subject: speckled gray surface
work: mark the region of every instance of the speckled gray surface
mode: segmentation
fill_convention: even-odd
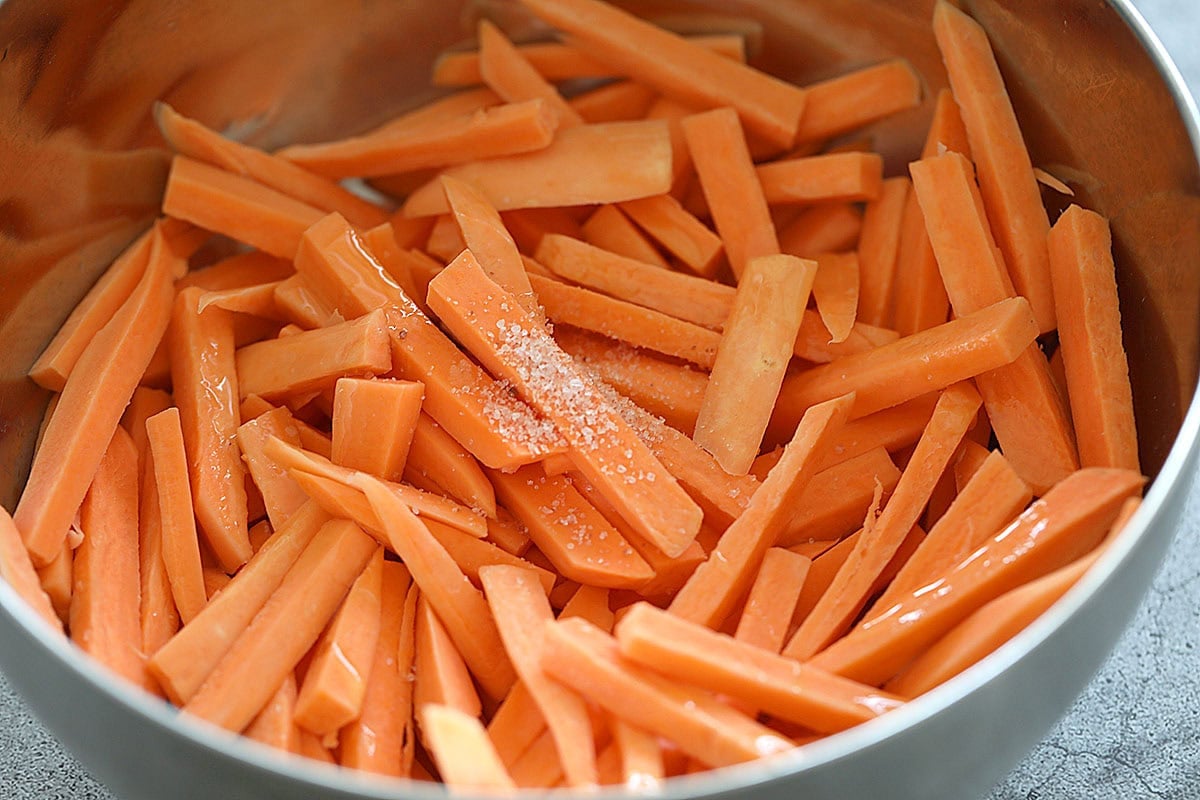
[[[1200,480],[1194,479],[1184,524],[1151,590],[1117,649],[1062,722],[992,794],[987,800],[1193,800],[1200,797]],[[116,800],[84,772],[31,715],[0,674],[0,800]],[[1196,96],[1200,92],[1200,0],[1134,0],[1172,54]]]

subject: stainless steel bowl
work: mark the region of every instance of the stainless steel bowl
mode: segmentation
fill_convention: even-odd
[[[1112,647],[1135,609],[1176,528],[1196,462],[1200,415],[1193,400],[1200,361],[1200,119],[1169,59],[1126,0],[963,0],[992,36],[1036,164],[1072,181],[1080,201],[1112,218],[1143,463],[1155,477],[1143,506],[1120,541],[1062,603],[982,664],[895,713],[783,757],[671,782],[667,797],[964,798],[991,787],[1061,716]],[[295,0],[250,4],[233,0],[7,0],[0,5],[0,366],[0,503],[11,508],[24,480],[46,396],[23,376],[46,341],[117,251],[147,223],[165,175],[148,114],[151,101],[165,96],[184,112],[264,146],[361,130],[426,97],[426,71],[434,53],[467,37],[478,13],[518,20],[513,1]],[[444,794],[430,785],[383,781],[279,755],[263,747],[177,716],[169,707],[114,681],[65,642],[46,637],[6,584],[0,587],[0,667],[46,724],[99,779],[125,800],[172,798],[435,798]],[[762,24],[758,64],[801,84],[897,54],[910,57],[932,90],[946,83],[928,27],[932,0],[651,0],[631,4],[647,15],[750,16]],[[875,127],[876,141],[898,170],[921,136],[929,105]]]

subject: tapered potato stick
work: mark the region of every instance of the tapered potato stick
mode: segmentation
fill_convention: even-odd
[[[401,218],[401,225],[386,223],[363,232],[362,237],[367,247],[387,273],[410,299],[418,296],[411,258],[408,248],[416,246],[427,239],[429,231],[411,231],[398,232],[398,227],[404,227],[404,223],[408,223],[410,228],[424,228],[424,220],[409,221]]]
[[[140,602],[139,619],[142,636],[142,652],[147,659],[155,655],[161,647],[177,633],[181,622],[171,590],[169,578],[162,557],[162,521],[153,467],[147,444],[141,472],[142,478],[138,519],[139,523],[139,570]],[[144,682],[148,689],[159,695],[164,694],[147,662],[143,667],[146,675]]]
[[[936,4],[932,27],[960,110],[978,174],[983,203],[1016,292],[1029,300],[1042,334],[1056,328],[1046,237],[1049,231],[1049,223],[1032,166],[1013,108],[985,31],[977,22],[945,1]]]
[[[500,760],[484,728],[477,718],[445,706],[427,705],[419,710],[421,724],[440,774],[452,791],[515,791],[516,785]]]
[[[254,181],[177,154],[173,159],[163,203],[163,213],[190,222],[204,229],[223,234],[281,258],[293,258],[304,230],[323,216],[323,211]]]
[[[711,277],[715,274],[723,248],[722,239],[690,213],[670,193],[621,203],[620,208],[638,225],[693,272],[702,276]]]
[[[412,439],[412,445],[404,473],[409,483],[418,476],[434,484],[442,492],[467,507],[481,511],[491,520],[498,514],[493,488],[476,460],[437,423],[423,413],[417,419]]]
[[[376,542],[351,522],[339,520],[326,523],[290,569],[283,581],[251,623],[239,636],[196,693],[182,708],[185,712],[233,731],[242,731],[266,704],[274,692],[317,639],[352,584],[377,548]]]
[[[822,320],[829,332],[831,344],[845,342],[855,328],[860,292],[860,263],[856,253],[832,253],[819,256],[815,259],[818,266],[812,289],[812,293]]]
[[[883,182],[880,193],[874,201],[867,204],[858,251],[861,273],[858,318],[867,323],[887,327],[892,321],[891,297],[896,276],[897,256],[904,209],[911,185],[907,178],[891,178]]]
[[[801,409],[852,390],[857,398],[853,416],[860,417],[897,405],[1012,362],[1034,341],[1036,329],[1028,303],[1022,298],[1011,298],[955,320],[865,353],[845,357],[835,362],[789,376],[784,382],[769,435],[774,438],[794,424]]]
[[[298,430],[290,411],[285,407],[279,407],[264,413],[239,427],[236,439],[248,468],[249,473],[262,496],[271,525],[277,529],[283,527],[308,499],[302,488],[295,482],[285,469],[267,456],[265,452],[266,442],[272,437],[277,437],[297,448],[301,446]]]
[[[772,653],[779,653],[783,646],[805,578],[812,563],[811,559],[782,548],[771,548],[765,554],[759,571],[752,585],[734,635],[737,640]]]
[[[865,682],[880,682],[894,676],[917,655],[985,603],[1021,585],[1046,575],[1089,552],[1105,535],[1126,499],[1139,493],[1145,479],[1130,471],[1088,467],[1076,472],[1058,484],[974,554],[945,575],[937,591],[911,594],[877,615],[871,615],[853,631],[812,661],[812,665]]]
[[[408,567],[413,579],[438,615],[479,684],[492,699],[502,698],[516,678],[484,598],[470,584],[459,568],[408,507],[377,479],[360,474],[356,482],[381,520],[391,548]]]
[[[951,387],[942,393],[931,419],[887,504],[878,518],[867,523],[861,537],[829,588],[785,648],[784,654],[803,661],[826,647],[846,630],[868,601],[870,588],[885,568],[919,518],[935,485],[948,464],[980,406],[982,400],[971,385],[963,383]]]
[[[1049,236],[1049,253],[1060,344],[1082,466],[1114,467],[1140,471],[1137,439],[1127,362],[1121,336],[1120,313],[1114,275],[1111,236],[1106,219],[1073,204],[1056,222]]]
[[[528,62],[521,53],[496,25],[485,19],[480,21],[478,28],[480,74],[483,82],[504,100],[510,103],[540,99],[557,115],[560,129],[583,124],[583,120],[575,110],[569,106],[557,89]]]
[[[41,618],[53,629],[62,634],[63,623],[53,607],[49,597],[40,582],[18,530],[7,510],[0,508],[0,577],[27,603],[34,614]]]
[[[501,211],[537,207],[583,205],[616,202],[665,193],[671,187],[671,145],[666,123],[652,120],[577,126],[558,133],[550,145],[538,151],[521,155],[501,157],[450,167],[444,172],[474,185]],[[410,194],[403,207],[407,217],[422,217],[448,212],[448,206],[440,184],[435,180]]]
[[[342,605],[317,644],[299,691],[295,709],[295,720],[298,725],[319,736],[329,736],[361,714],[380,632],[383,563],[383,549],[379,548],[351,586]]]
[[[48,565],[59,553],[75,514],[84,497],[124,409],[166,329],[170,313],[172,276],[177,259],[167,249],[161,233],[155,233],[147,270],[130,295],[107,324],[94,337],[72,369],[34,459],[20,500],[12,516],[36,568]]]
[[[286,526],[275,532],[221,594],[208,603],[196,618],[150,656],[148,668],[173,703],[183,705],[195,694],[217,664],[283,581],[288,571],[329,518],[316,503],[308,503]]]
[[[470,184],[449,175],[442,177],[443,189],[465,244],[473,253],[490,277],[518,298],[528,310],[536,312],[533,291],[516,245],[498,213],[481,191]]]
[[[138,548],[138,490],[137,451],[128,433],[119,426],[110,441],[80,510],[80,522],[84,537],[74,554],[72,569],[73,586],[69,614],[70,637],[81,649],[120,677],[136,685],[142,685],[144,673],[139,607]]]
[[[546,80],[555,82],[578,78],[620,77],[610,66],[587,55],[568,43],[554,42],[537,42],[518,45],[517,50]],[[478,51],[464,51],[442,53],[433,65],[431,80],[434,85],[451,87],[476,85],[482,82],[479,63],[480,55]],[[745,38],[735,34],[712,34],[686,37],[692,42],[732,60],[745,61]]]
[[[294,718],[294,711],[297,692],[297,686],[294,674],[288,674],[262,710],[256,716],[243,733],[245,737],[276,748],[284,752],[296,752],[300,749],[299,734]]]
[[[413,674],[413,702],[418,714],[425,705],[432,704],[448,706],[473,717],[478,717],[481,712],[481,702],[466,665],[442,623],[434,612],[425,595],[421,593],[416,608],[415,647]]]
[[[611,632],[615,619],[610,607],[611,590],[590,586],[581,586],[575,593],[567,604],[560,611],[559,618],[581,617],[602,630]]]
[[[901,705],[902,700],[879,690],[823,672],[688,621],[645,603],[639,603],[622,618],[615,631],[622,656],[667,677],[731,696],[779,717],[822,733],[836,732],[875,718]]]
[[[878,491],[881,499],[886,499],[895,488],[901,474],[883,448],[876,448],[860,455],[833,465],[817,473],[802,495],[796,513],[779,539],[780,546],[792,546],[806,540],[837,539],[860,527]]]
[[[340,378],[335,387],[332,423],[333,444],[331,460],[336,464],[372,474],[390,481],[398,481],[403,474],[410,450],[424,394],[424,387],[421,383],[380,379]]]
[[[750,260],[762,256],[778,254],[781,250],[760,182],[754,168],[737,115],[730,107],[685,117],[681,123],[689,151],[717,231],[720,236],[735,276],[740,276]]]
[[[863,216],[855,204],[843,203],[825,203],[806,209],[778,231],[778,239],[781,251],[804,258],[814,258],[824,253],[845,251],[857,248],[863,224]]]
[[[641,791],[653,789],[665,778],[665,771],[661,746],[658,738],[643,730],[619,719],[614,718],[611,723],[615,746],[620,756],[622,781],[631,791]]]
[[[788,749],[791,745],[786,740],[705,692],[656,675],[622,659],[613,638],[581,619],[570,619],[548,624],[542,667],[554,679],[566,685],[619,718],[674,743],[686,753],[712,766],[738,763]]]
[[[789,147],[795,138],[805,106],[805,91],[736,62],[720,56],[616,8],[593,0],[568,0],[564,3],[544,0],[523,0],[524,5],[545,21],[570,35],[579,48],[624,74],[637,75],[640,80],[666,95],[701,108],[732,106],[747,127],[781,149]]]
[[[503,762],[511,767],[547,729],[544,719],[532,695],[522,682],[518,681],[492,717],[488,725],[488,732]]]
[[[599,249],[665,270],[669,268],[668,262],[646,236],[617,205],[607,204],[599,207],[581,226],[583,240]]]
[[[758,452],[792,353],[817,270],[817,263],[780,254],[751,259],[740,276],[738,290],[722,337],[696,426],[695,442],[710,451],[727,472],[745,475]]]
[[[906,60],[896,59],[808,86],[808,104],[796,137],[797,142],[819,141],[850,131],[897,112],[917,106],[921,98],[921,80],[913,68]]]
[[[518,567],[492,566],[480,569],[480,578],[506,647],[523,684],[534,698],[554,739],[567,781],[571,786],[589,786],[597,783],[593,733],[586,706],[579,696],[551,679],[542,671],[541,660],[546,627],[554,618],[543,588],[528,571]]]
[[[202,313],[197,309],[202,290],[189,287],[176,296],[166,340],[170,356],[173,390],[183,430],[196,515],[202,531],[223,566],[230,572],[249,559],[250,551],[246,531],[246,496],[244,486],[245,469],[235,437],[241,420],[237,402],[239,395],[231,314],[215,307]]]
[[[181,114],[166,103],[158,102],[152,107],[155,121],[167,142],[176,153],[213,165],[233,174],[244,176],[295,199],[326,212],[338,212],[358,226],[370,229],[387,221],[387,212],[338,185],[286,160],[224,137],[200,123]]]
[[[504,565],[518,567],[534,573],[542,584],[547,593],[553,589],[558,578],[556,573],[533,564],[506,551],[486,540],[477,538],[432,519],[424,519],[424,524],[460,567],[464,573],[475,585],[480,586],[479,569],[491,565]]]
[[[283,281],[275,281],[247,287],[204,292],[199,298],[197,305],[199,312],[203,313],[209,306],[233,312],[261,317],[267,320],[274,318],[282,320],[275,303],[275,291]]]
[[[280,314],[291,323],[304,329],[311,329],[325,327],[342,321],[338,312],[313,291],[300,276],[293,275],[279,283],[275,290],[275,302]]]
[[[859,202],[874,200],[882,190],[883,159],[877,153],[847,152],[775,161],[757,166],[755,170],[761,184],[764,197],[768,204],[835,202]]]
[[[500,105],[422,121],[418,124],[387,125],[361,136],[320,144],[290,146],[280,151],[279,156],[327,178],[370,177],[390,175],[474,161],[480,159],[490,160],[544,149],[551,144],[557,125],[557,116],[542,100]]]
[[[468,251],[430,283],[430,305],[461,342],[495,374],[513,382],[528,401],[553,421],[570,445],[578,467],[637,530],[671,557],[680,554],[696,536],[702,513],[611,406],[598,395],[590,380],[540,325],[502,309],[516,307],[501,288],[488,279]]]
[[[833,436],[845,421],[854,403],[853,395],[848,395],[816,406],[806,413],[780,461],[756,491],[748,507],[721,536],[715,549],[674,597],[669,607],[671,612],[685,619],[715,628],[720,626],[746,594],[766,552],[783,532],[804,489],[809,483]]]
[[[246,287],[268,282],[281,281],[295,274],[291,262],[258,250],[253,250],[235,254],[203,268],[190,271],[178,280],[175,285],[177,291],[194,286],[207,291],[219,291]]]

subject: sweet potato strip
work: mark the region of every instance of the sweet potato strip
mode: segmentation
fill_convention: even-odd
[[[1082,465],[1121,468],[1139,471],[1138,448],[1127,362],[1122,339],[1110,233],[1107,221],[1097,214],[1073,205],[1060,217],[1050,232],[1049,252],[1060,341],[1069,396]]]
[[[142,686],[144,673],[139,609],[138,510],[137,451],[128,433],[118,426],[107,448],[80,510],[80,522],[84,537],[73,558],[72,571],[73,586],[69,614],[70,637],[82,650],[121,677],[135,685]]]
[[[280,585],[288,571],[329,518],[316,503],[308,503],[288,524],[274,533],[224,590],[210,602],[190,623],[150,656],[148,668],[172,702],[181,705],[191,699],[218,663]]]
[[[842,203],[828,203],[816,205],[801,212],[791,221],[779,228],[778,237],[781,251],[804,258],[815,258],[824,253],[845,251],[855,249],[859,240],[864,218],[856,204]]]
[[[588,376],[560,349],[543,326],[503,308],[517,309],[516,301],[488,278],[468,251],[430,283],[430,305],[459,340],[495,374],[512,382],[530,403],[554,422],[572,449],[572,456],[583,473],[639,532],[670,556],[679,555],[697,534],[702,513],[609,403],[599,396]]]
[[[772,653],[779,653],[782,649],[802,586],[812,563],[810,559],[782,548],[771,548],[765,554],[760,569],[752,585],[734,635],[737,640]]]
[[[748,592],[766,551],[775,544],[788,522],[803,491],[810,481],[832,438],[845,421],[854,403],[854,396],[844,396],[813,407],[805,415],[779,462],[756,491],[748,507],[721,536],[715,549],[674,597],[669,607],[671,612],[685,619],[718,629]]]
[[[607,204],[600,207],[579,227],[584,241],[603,251],[666,270],[670,267],[669,263],[645,235],[617,205]],[[546,237],[542,236],[538,243],[539,248]]]
[[[801,143],[819,141],[859,128],[884,117],[917,106],[921,99],[921,79],[911,65],[905,60],[896,59],[807,86],[807,106],[795,139]]]
[[[350,521],[336,520],[325,524],[295,562],[279,586],[248,627],[244,629],[196,693],[183,707],[184,712],[237,732],[243,730],[266,704],[278,687],[316,640],[337,609],[350,587],[377,549],[376,542]]]
[[[443,625],[430,605],[426,595],[420,594],[416,609],[415,646],[413,676],[414,707],[418,710],[431,703],[450,707],[473,717],[480,716],[482,705],[466,664]]]
[[[1016,292],[1029,300],[1042,334],[1056,327],[1047,245],[1049,224],[1029,155],[986,32],[977,22],[948,2],[940,1],[934,10],[933,29],[962,118],[977,171],[983,203]]]
[[[746,474],[758,452],[792,353],[817,270],[817,263],[780,254],[750,259],[741,275],[737,292],[719,347],[696,426],[695,442],[711,452],[724,469],[733,474]]]
[[[325,178],[372,177],[500,158],[544,149],[551,144],[557,125],[557,115],[542,99],[499,105],[404,125],[390,124],[363,135],[329,143],[291,146],[280,151],[278,155]]]
[[[377,479],[362,474],[356,481],[382,522],[390,547],[408,567],[414,581],[439,617],[480,685],[492,699],[503,698],[515,680],[513,669],[506,655],[492,616],[483,597],[470,584],[460,569],[409,508]]]
[[[428,705],[419,710],[422,728],[425,732],[429,748],[444,782],[454,791],[514,791],[516,786],[499,757],[483,726],[476,718],[446,706]]]
[[[336,464],[372,474],[390,481],[398,481],[403,474],[412,443],[424,394],[424,387],[421,383],[380,379],[341,378],[336,382],[331,422],[333,438],[331,460]]]
[[[162,521],[154,472],[147,446],[143,467],[138,517],[139,527],[139,620],[142,637],[142,652],[147,659],[155,655],[159,649],[177,633],[181,622],[172,593],[163,558]],[[147,663],[143,666],[146,676],[144,682],[148,689],[159,695],[164,694]]]
[[[532,288],[516,244],[506,228],[499,214],[483,193],[470,184],[446,174],[442,179],[442,185],[453,215],[465,243],[491,278],[518,298],[528,310],[536,311]]]
[[[13,517],[35,567],[45,566],[59,554],[73,519],[125,409],[166,328],[170,312],[172,276],[177,259],[168,250],[160,233],[155,234],[146,272],[124,304],[91,341],[72,370],[46,429]]]
[[[764,197],[768,204],[836,202],[861,202],[875,199],[882,189],[883,158],[876,153],[846,152],[775,161],[757,166],[756,173],[761,184]]]
[[[160,102],[154,105],[155,121],[167,142],[177,153],[251,179],[302,202],[326,212],[338,212],[357,225],[367,229],[387,221],[387,212],[338,185],[286,160],[224,137],[200,123],[181,114],[166,103]]]
[[[720,236],[735,276],[740,276],[750,260],[761,256],[774,255],[781,252],[774,225],[736,113],[729,107],[685,117],[681,123],[689,151],[717,231]]]
[[[294,711],[297,692],[296,680],[294,674],[287,674],[283,682],[260,712],[243,732],[244,737],[276,748],[284,752],[299,752],[301,747],[299,731],[294,720]]]
[[[405,471],[406,481],[412,483],[417,476],[430,482],[442,492],[465,506],[480,511],[490,519],[495,519],[498,513],[493,488],[477,461],[463,447],[429,416],[422,414],[417,418]]]
[[[53,629],[62,634],[63,625],[39,579],[17,528],[7,510],[0,508],[0,576],[29,606],[32,612],[42,619]]]
[[[879,683],[895,675],[916,656],[984,604],[1017,587],[1048,574],[1086,554],[1104,538],[1126,499],[1139,493],[1145,479],[1131,471],[1089,467],[1073,473],[1040,498],[1016,520],[942,578],[937,591],[913,593],[876,615],[869,614],[867,619],[811,662],[814,666],[864,682]]]
[[[897,257],[904,210],[911,187],[908,178],[889,178],[883,182],[879,195],[874,201],[867,204],[858,250],[861,277],[860,281],[858,318],[866,323],[879,326],[891,325],[893,316],[891,305],[894,284],[897,277]]]
[[[483,82],[504,100],[510,103],[540,99],[557,115],[560,129],[583,124],[583,119],[564,99],[557,89],[529,63],[518,49],[496,25],[485,19],[478,24],[480,74]]]
[[[708,693],[660,676],[629,663],[620,656],[617,641],[582,619],[569,619],[548,624],[541,667],[552,677],[619,718],[676,744],[684,752],[710,766],[720,766],[747,761],[790,748],[791,744],[769,729],[721,702]]]
[[[701,276],[712,277],[718,268],[723,246],[721,238],[689,212],[670,193],[621,203],[619,208],[668,251],[676,256],[688,269]]]
[[[919,518],[936,483],[944,471],[980,407],[981,399],[973,387],[965,382],[948,388],[939,400],[932,417],[886,506],[877,520],[869,521],[859,541],[820,602],[788,643],[784,654],[804,661],[826,647],[846,630],[868,601],[870,588],[885,568]]]
[[[578,695],[549,678],[541,668],[545,630],[554,617],[543,588],[529,571],[507,566],[492,566],[480,569],[480,576],[489,604],[496,619],[507,651],[523,684],[534,698],[554,739],[567,781],[571,786],[589,786],[598,783],[595,759],[595,743],[586,705]]]
[[[237,440],[250,474],[263,499],[272,526],[277,529],[283,527],[287,522],[306,502],[307,496],[298,484],[290,477],[285,469],[267,456],[265,452],[266,442],[272,437],[277,437],[296,447],[301,447],[299,432],[291,413],[285,406],[271,410],[245,423],[238,429]]]
[[[446,550],[467,576],[475,585],[480,586],[479,572],[483,567],[493,565],[504,565],[518,567],[534,573],[548,594],[553,588],[559,576],[550,571],[509,553],[492,543],[430,519],[424,519],[424,523],[431,533]]]
[[[860,527],[878,491],[881,499],[886,499],[895,488],[901,474],[883,448],[876,448],[860,455],[830,466],[817,473],[801,497],[796,513],[779,539],[780,546],[791,546],[807,540],[837,539]],[[851,423],[842,428],[842,434],[850,427]]]
[[[775,716],[823,733],[837,732],[869,720],[902,705],[900,699],[861,684],[841,678],[721,634],[644,603],[637,604],[619,621],[615,632],[622,656],[674,680],[681,681],[742,700]]]
[[[532,695],[522,682],[518,681],[492,717],[488,725],[488,732],[503,762],[510,766],[516,763],[519,759],[547,729],[544,719]]]
[[[671,185],[671,143],[666,123],[652,120],[583,125],[559,132],[549,146],[535,152],[472,162],[448,168],[444,173],[473,184],[501,211],[537,207],[571,206],[617,202],[666,193]],[[406,217],[423,217],[447,212],[449,208],[439,181],[433,181],[410,194],[403,207]]]
[[[856,320],[861,286],[859,257],[854,253],[832,253],[816,257],[817,269],[812,288],[812,294],[822,320],[829,332],[831,344],[845,342],[851,334]]]

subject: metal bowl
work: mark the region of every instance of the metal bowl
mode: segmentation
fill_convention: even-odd
[[[1036,164],[1073,183],[1078,201],[1111,217],[1144,468],[1155,477],[1144,504],[1119,542],[1062,602],[994,655],[944,686],[881,719],[780,757],[670,782],[665,796],[961,798],[981,793],[1003,776],[1062,715],[1113,646],[1143,596],[1176,528],[1195,465],[1200,414],[1193,401],[1200,358],[1200,119],[1175,69],[1127,0],[964,0],[963,5],[989,30]],[[192,116],[263,146],[325,138],[366,128],[428,96],[426,72],[435,53],[468,37],[480,12],[520,23],[513,0],[402,2],[391,0],[300,0],[250,4],[235,0],[8,0],[0,5],[0,399],[0,502],[11,509],[22,485],[46,398],[24,375],[61,321],[119,249],[147,224],[166,175],[147,112],[160,96]],[[289,757],[194,721],[114,680],[65,642],[46,636],[7,585],[0,585],[0,667],[43,721],[94,775],[125,800],[172,798],[432,798],[444,796],[440,786],[378,779]],[[932,91],[946,82],[929,29],[932,0],[650,0],[634,4],[641,13],[721,27],[737,16],[759,21],[757,64],[801,84],[898,54],[909,57]],[[894,171],[914,152],[930,110],[928,104],[872,130]]]

